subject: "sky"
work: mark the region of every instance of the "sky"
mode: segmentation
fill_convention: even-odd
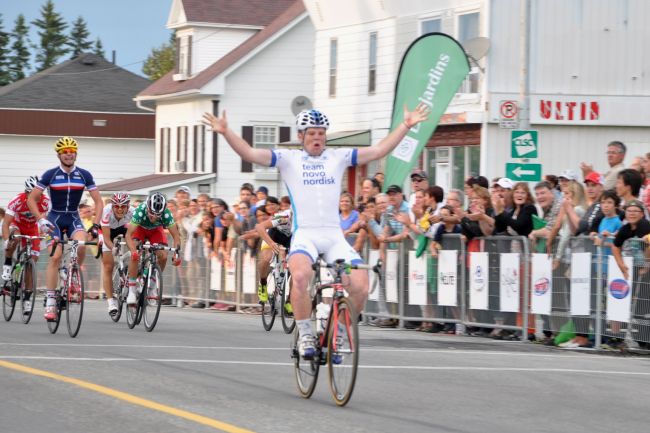
[[[112,54],[112,50],[116,50],[116,64],[142,76],[142,67],[144,61],[154,48],[168,42],[171,32],[165,27],[171,6],[173,0],[53,0],[55,11],[59,13],[69,25],[65,32],[70,32],[73,21],[82,16],[87,23],[90,34],[89,39],[94,42],[99,37],[103,45],[106,57],[110,62]],[[0,12],[4,31],[11,32],[15,25],[15,18],[22,13],[28,23],[41,17],[40,10],[47,0],[0,0]],[[36,27],[29,24],[31,43],[38,44],[39,40]],[[61,61],[67,60],[70,55],[66,55]]]

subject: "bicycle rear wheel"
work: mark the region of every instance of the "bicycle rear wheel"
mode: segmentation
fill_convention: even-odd
[[[158,265],[155,265],[152,269],[151,274],[146,282],[146,287],[143,291],[143,314],[144,324],[146,331],[150,332],[154,329],[158,319],[162,302],[163,288],[162,274]]]
[[[281,290],[280,302],[281,316],[283,328],[286,334],[291,334],[294,330],[296,325],[295,320],[291,306],[290,299],[291,276],[288,270],[286,270],[287,276],[284,281],[284,286]],[[291,312],[287,311],[287,307],[291,309]]]
[[[312,360],[306,360],[301,357],[298,350],[299,333],[296,328],[293,333],[292,352],[292,356],[294,359],[294,369],[297,387],[300,395],[305,398],[310,398],[314,391],[317,382],[320,366],[320,360],[321,356],[319,350]]]
[[[337,301],[338,307],[338,323],[334,323],[333,314],[329,324],[327,360],[329,371],[329,378],[331,393],[337,405],[342,406],[348,403],[354,389],[357,373],[359,353],[359,342],[358,337],[357,314],[349,299],[341,298]]]
[[[24,324],[28,324],[30,322],[33,312],[35,304],[37,285],[36,280],[37,276],[36,271],[36,267],[34,262],[31,258],[25,264],[22,270],[21,280],[21,304],[22,320]],[[30,304],[26,305],[27,301]]]
[[[72,267],[67,290],[66,318],[69,335],[73,338],[77,336],[80,328],[83,314],[84,298],[84,285],[82,272],[79,267],[75,265]]]
[[[113,315],[111,317],[112,320],[117,323],[120,319],[122,314],[122,310],[125,298],[122,293],[128,291],[127,280],[127,268],[123,269],[125,270],[121,274],[119,268],[116,267],[113,272],[112,280],[113,296],[117,304],[117,312]]]
[[[10,321],[13,315],[15,309],[16,297],[16,288],[12,279],[12,281],[5,282],[2,288],[2,294],[3,314],[6,321]]]
[[[261,302],[262,308],[262,318],[263,326],[266,331],[270,331],[272,328],[276,317],[277,311],[276,307],[277,303],[276,294],[277,293],[276,286],[276,281],[272,271],[267,278],[267,282],[268,302]]]

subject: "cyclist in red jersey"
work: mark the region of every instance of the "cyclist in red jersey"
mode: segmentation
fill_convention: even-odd
[[[25,182],[25,191],[17,195],[9,202],[3,222],[3,234],[5,253],[5,260],[2,271],[2,280],[7,281],[11,280],[12,257],[17,244],[16,240],[9,242],[10,234],[20,234],[30,236],[38,236],[38,226],[36,218],[30,211],[27,205],[27,197],[38,181],[38,177],[34,176],[30,176]],[[49,197],[42,195],[37,204],[40,212],[46,214],[49,209]],[[36,240],[32,242],[32,254],[34,261],[38,260],[40,249],[40,241]],[[25,313],[31,312],[31,305],[28,300],[25,304]],[[22,245],[25,246],[26,240],[22,239]]]

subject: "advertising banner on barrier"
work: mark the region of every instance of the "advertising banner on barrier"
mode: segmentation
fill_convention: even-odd
[[[257,292],[256,287],[256,273],[255,258],[251,256],[250,251],[246,251],[242,258],[242,292],[245,294],[254,294]]]
[[[488,310],[489,291],[488,270],[488,252],[471,252],[469,257],[470,263],[469,273],[470,289],[469,299],[470,309],[483,310]]]
[[[369,292],[368,301],[378,301],[379,297],[379,292],[381,289],[377,280],[377,276],[373,271],[369,270],[368,272],[369,276]],[[376,264],[380,256],[379,250],[370,249],[368,255],[368,264]]]
[[[507,312],[519,312],[520,294],[520,257],[519,253],[500,253],[500,311]]]
[[[237,249],[233,248],[231,251],[231,255],[230,260],[226,262],[224,268],[226,272],[225,281],[225,292],[236,292],[236,257]]]
[[[396,82],[390,131],[397,129],[403,121],[403,108],[406,104],[409,110],[414,110],[417,104],[422,103],[431,111],[428,119],[412,128],[400,143],[387,158],[384,189],[393,184],[401,186],[417,161],[422,150],[432,135],[447,107],[470,70],[468,59],[461,45],[450,36],[440,33],[430,33],[420,37],[409,46],[402,59]]]
[[[457,272],[458,262],[458,250],[439,250],[438,267],[438,305],[445,306],[457,306],[458,302],[457,290],[458,280]]]
[[[408,276],[408,303],[411,305],[427,305],[427,255],[423,255],[417,259],[416,255],[416,251],[409,251],[408,268],[409,269]]]
[[[630,313],[632,293],[632,284],[631,280],[626,280],[619,268],[613,256],[608,256],[608,272],[607,289],[606,316],[607,320],[625,322],[629,323],[630,319]],[[633,265],[633,257],[624,257],[623,259],[625,264],[629,270],[631,276]]]
[[[220,260],[216,257],[211,257],[211,265],[210,269],[211,273],[210,278],[210,289],[213,290],[218,291],[222,290],[221,284],[222,268],[222,264]]]
[[[532,289],[531,294],[531,312],[535,314],[550,315],[552,304],[552,258],[547,254],[532,254],[531,261],[531,273],[532,277],[531,284]]]
[[[573,253],[571,259],[571,272],[570,303],[570,311],[572,316],[589,315],[591,312],[591,266],[592,254],[588,252]]]
[[[386,301],[396,303],[398,302],[398,250],[388,250],[386,253]]]

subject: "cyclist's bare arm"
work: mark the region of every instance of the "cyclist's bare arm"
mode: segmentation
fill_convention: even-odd
[[[111,250],[113,249],[113,243],[111,239],[110,238],[110,227],[108,226],[102,226],[101,228],[101,232],[103,236],[104,242],[107,248]]]
[[[135,243],[133,238],[133,234],[135,230],[138,226],[132,223],[130,223],[125,236],[125,240],[128,248],[132,253],[136,251],[136,248]]]
[[[267,232],[268,229],[272,228],[272,220],[268,220],[261,223],[256,224],[255,228],[261,239],[262,238],[276,253],[280,253],[280,249],[278,245],[270,237]]]
[[[364,165],[370,162],[384,157],[394,149],[402,140],[406,135],[410,129],[419,123],[427,119],[430,111],[425,104],[420,103],[413,111],[409,111],[404,105],[404,121],[387,136],[376,145],[357,149],[357,165]]]
[[[94,189],[93,191],[89,191],[90,196],[94,202],[95,206],[95,217],[94,224],[100,225],[103,212],[103,201],[101,197],[100,193],[98,189]]]
[[[41,198],[43,191],[38,188],[33,188],[29,194],[27,200],[27,204],[30,211],[35,217],[37,221],[41,219],[46,217],[46,214],[41,214],[38,204]]]
[[[5,214],[2,224],[3,225],[2,230],[2,237],[6,244],[9,238],[9,228],[14,219],[14,217],[8,214]]]
[[[226,115],[226,111],[224,110],[221,117],[217,117],[210,113],[204,113],[203,120],[204,124],[211,127],[213,131],[223,135],[226,140],[233,150],[244,160],[256,164],[268,167],[271,163],[272,159],[272,152],[268,149],[257,149],[252,147],[242,138],[229,128]]]
[[[177,224],[175,224],[167,228],[171,236],[174,243],[173,248],[180,248],[180,234],[178,229]]]

